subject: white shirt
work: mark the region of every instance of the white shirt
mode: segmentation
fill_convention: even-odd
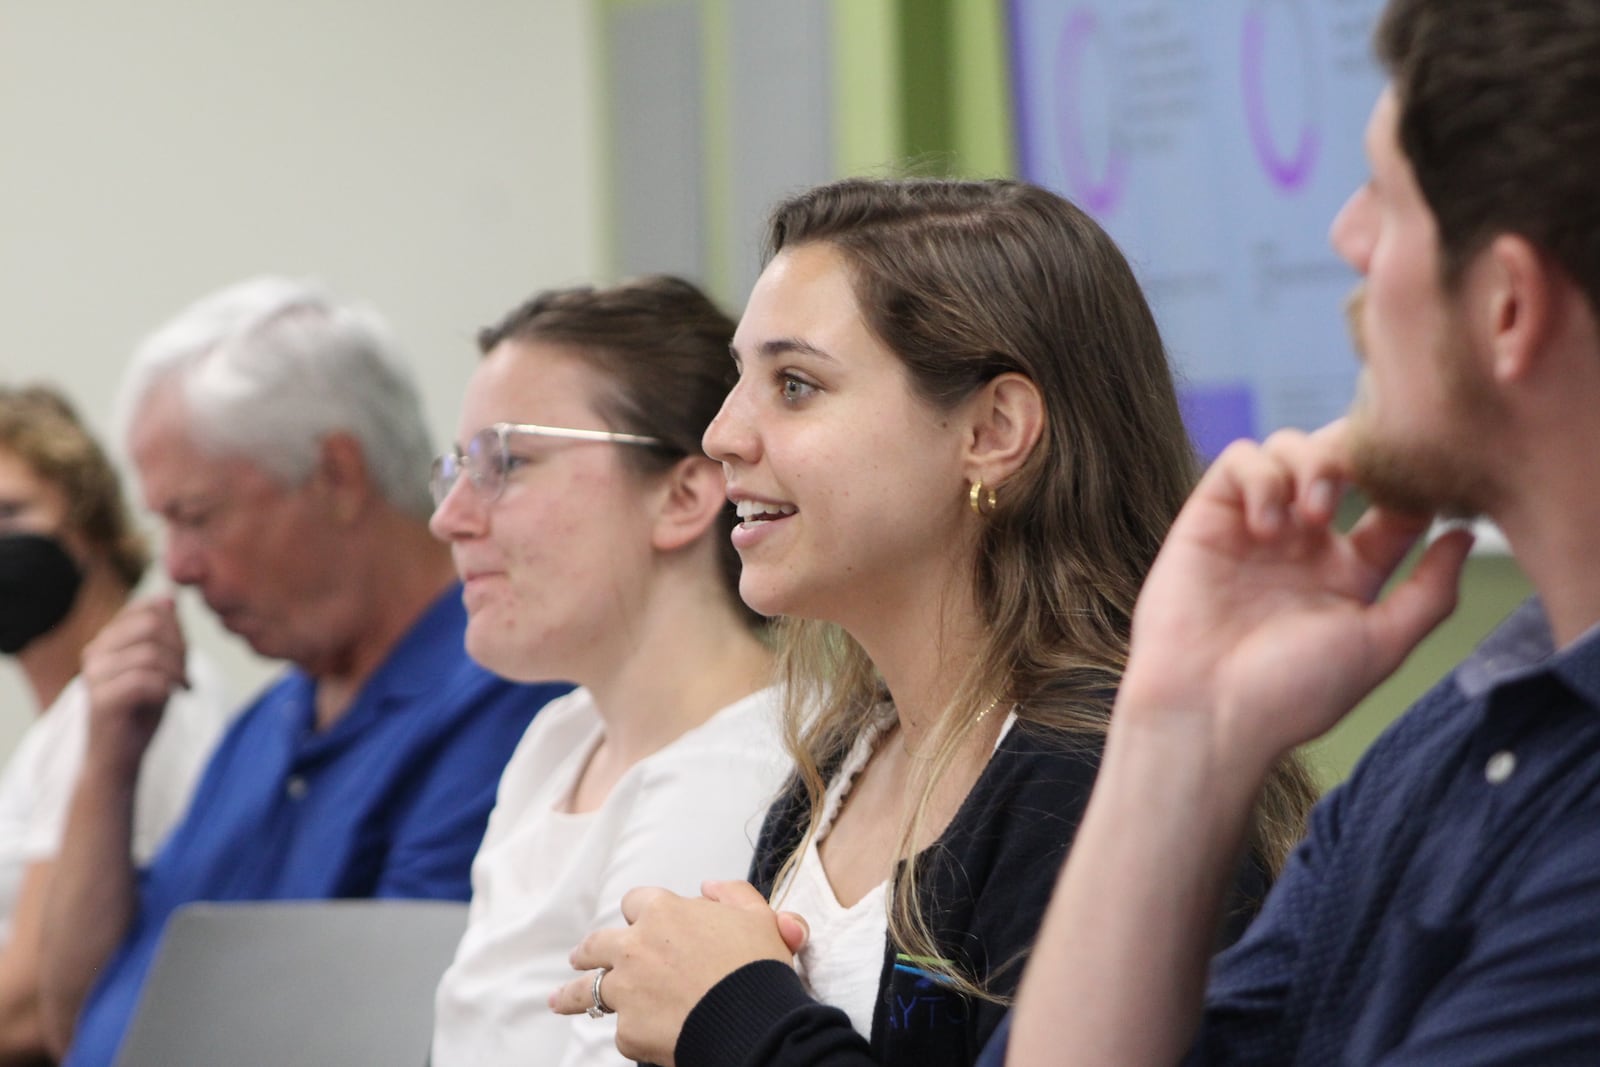
[[[895,721],[892,708],[886,705],[859,736],[826,791],[819,824],[783,888],[775,896],[777,909],[797,913],[808,921],[808,941],[796,958],[796,969],[806,989],[815,999],[845,1011],[857,1033],[869,1039],[882,974],[888,922],[887,880],[881,882],[847,909],[839,901],[820,859],[819,846],[831,829],[857,776],[865,768],[887,728]]]
[[[89,702],[86,684],[77,676],[25,731],[0,776],[0,942],[9,937],[11,917],[26,867],[55,857],[89,737]],[[174,693],[142,762],[135,797],[132,851],[136,864],[148,862],[183,815],[193,789],[221,733],[236,711],[219,671],[199,654],[190,652],[186,670],[192,688]]]
[[[790,765],[781,743],[778,690],[763,690],[721,710],[714,717],[628,769],[595,812],[571,813],[560,810],[604,732],[588,691],[580,689],[547,705],[533,720],[502,775],[498,797],[472,871],[473,892],[468,929],[437,991],[433,1067],[596,1067],[628,1064],[615,1048],[615,1020],[557,1016],[546,1006],[549,993],[574,976],[567,956],[591,930],[624,925],[619,904],[625,892],[640,885],[662,886],[684,895],[697,895],[703,879],[745,879],[762,818]]]
[[[812,998],[844,1011],[856,1031],[869,1040],[881,986],[888,931],[889,880],[882,881],[849,908],[842,906],[823,867],[819,850],[843,807],[855,778],[865,768],[886,732],[896,722],[892,705],[883,705],[856,739],[825,794],[820,822],[791,874],[775,897],[774,908],[797,913],[806,919],[809,930],[808,941],[796,958],[796,971]],[[1016,722],[1014,710],[1008,714],[995,743],[996,747]]]

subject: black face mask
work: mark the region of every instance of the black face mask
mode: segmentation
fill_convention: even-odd
[[[0,654],[13,655],[55,627],[67,616],[75,600],[83,578],[82,571],[57,539],[45,535],[20,533],[0,535]]]

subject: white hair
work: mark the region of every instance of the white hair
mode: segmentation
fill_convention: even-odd
[[[175,380],[188,409],[188,430],[198,447],[211,454],[244,456],[288,485],[300,485],[314,471],[323,438],[335,432],[349,433],[360,445],[372,480],[384,497],[401,511],[426,519],[432,508],[426,479],[433,452],[414,379],[382,319],[368,308],[341,303],[316,284],[271,276],[242,281],[197,301],[151,335],[136,350],[124,378],[118,403],[119,425],[124,441],[139,410],[155,388]]]

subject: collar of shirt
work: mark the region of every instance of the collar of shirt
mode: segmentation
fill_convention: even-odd
[[[1493,689],[1542,674],[1550,674],[1560,680],[1591,707],[1600,707],[1600,623],[1591,628],[1564,649],[1556,650],[1546,616],[1536,596],[1523,603],[1458,668],[1454,680],[1462,693],[1471,700],[1482,698]]]
[[[460,583],[452,583],[413,624],[365,683],[346,712],[325,733],[314,730],[316,680],[296,669],[293,683],[282,690],[284,713],[295,720],[302,755],[340,747],[361,731],[377,715],[392,703],[417,706],[416,696],[452,683],[464,663],[459,648],[466,622]],[[454,632],[455,640],[446,639]]]

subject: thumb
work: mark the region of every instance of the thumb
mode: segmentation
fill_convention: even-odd
[[[780,935],[791,953],[798,954],[809,940],[809,928],[805,919],[796,912],[777,912],[776,918]]]
[[[1414,571],[1374,606],[1371,617],[1374,648],[1380,661],[1378,665],[1386,674],[1396,670],[1407,654],[1453,610],[1456,604],[1460,575],[1473,540],[1469,531],[1457,530],[1443,535],[1428,546]]]

